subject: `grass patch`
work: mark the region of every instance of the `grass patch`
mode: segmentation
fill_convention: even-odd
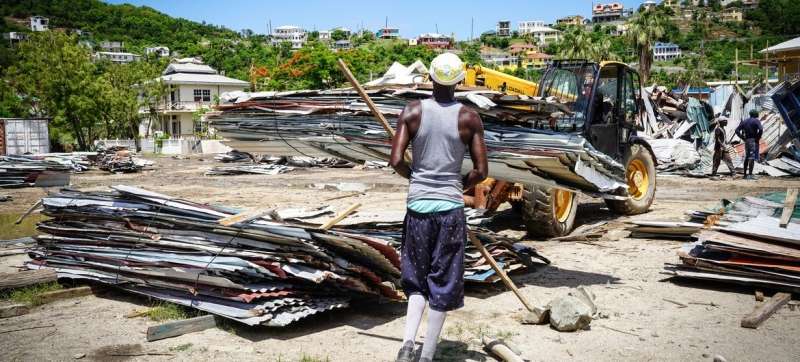
[[[151,320],[154,321],[181,320],[196,317],[200,315],[198,311],[172,303],[164,302],[158,302],[149,309],[145,315]]]
[[[61,285],[56,282],[49,282],[25,287],[5,292],[0,295],[0,299],[9,300],[16,303],[25,304],[31,306],[37,306],[45,303],[43,299],[42,301],[41,295],[45,293],[63,289]]]
[[[305,355],[304,353],[299,360],[299,362],[330,362],[330,360],[327,356],[323,359],[313,356]]]
[[[189,350],[193,345],[192,343],[185,343],[187,344],[182,344],[177,346],[171,347],[169,349],[170,351],[175,352],[181,352]]]

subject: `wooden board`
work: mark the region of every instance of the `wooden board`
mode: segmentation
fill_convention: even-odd
[[[43,304],[51,302],[58,300],[71,298],[85,296],[93,294],[92,289],[88,286],[83,286],[81,287],[58,290],[44,293],[39,296]]]
[[[216,321],[213,315],[207,315],[203,316],[179,321],[171,322],[147,328],[147,341],[149,342],[178,336],[189,333],[197,332],[216,327]]]
[[[794,211],[796,203],[798,196],[798,188],[790,188],[787,192],[779,224],[780,228],[786,228]]]
[[[787,293],[777,293],[768,301],[759,305],[749,314],[742,319],[741,326],[745,328],[757,328],[780,308],[791,300],[791,295]]]
[[[37,270],[31,270],[14,273],[0,273],[0,290],[18,288],[43,283],[56,281],[58,277],[54,269],[39,269]]]

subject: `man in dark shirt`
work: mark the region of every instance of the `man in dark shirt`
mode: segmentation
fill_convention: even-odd
[[[735,175],[735,171],[728,149],[725,127],[727,126],[728,120],[726,116],[720,116],[717,121],[717,125],[714,131],[714,138],[715,142],[714,147],[713,164],[711,177],[717,176],[717,171],[720,165],[721,161],[725,161],[726,165],[730,171],[731,178]]]
[[[745,148],[746,152],[744,165],[745,179],[753,179],[754,162],[759,159],[759,144],[763,131],[762,125],[758,117],[760,113],[754,109],[750,111],[750,117],[740,123],[735,132],[737,136],[745,142]]]

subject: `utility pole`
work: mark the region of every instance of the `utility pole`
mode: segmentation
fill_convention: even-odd
[[[474,38],[474,17],[472,17],[471,20],[470,40],[470,42],[472,42]]]

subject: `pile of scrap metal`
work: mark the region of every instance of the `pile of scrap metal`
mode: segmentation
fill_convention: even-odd
[[[50,181],[54,181],[58,187],[69,184],[69,173],[75,170],[74,166],[51,158],[27,155],[17,155],[15,156],[0,156],[0,187],[5,188],[36,186],[50,186],[54,184]]]
[[[754,197],[744,197],[734,201],[723,200],[720,206],[708,210],[689,212],[690,222],[641,222],[632,228],[632,237],[658,237],[690,240],[679,253],[680,264],[666,264],[667,273],[680,278],[708,280],[796,292],[800,292],[800,205],[796,190],[789,192],[777,192]]]
[[[225,163],[237,163],[234,165],[214,166],[204,174],[208,176],[226,175],[257,174],[274,175],[291,171],[296,167],[303,168],[318,167],[341,168],[353,168],[355,164],[346,160],[330,157],[319,158],[303,156],[272,156],[266,155],[254,156],[249,153],[233,150],[226,153],[215,156],[215,160]]]
[[[372,118],[368,108],[352,89],[245,93],[241,92],[227,93],[215,112],[207,113],[207,119],[228,146],[242,151],[272,155],[317,157],[334,157],[359,163],[388,161],[391,145],[386,133],[379,123]],[[572,113],[567,106],[552,99],[501,94],[490,90],[459,90],[455,93],[458,100],[479,112],[484,122],[486,142],[490,165],[490,176],[497,179],[510,180],[611,197],[623,197],[628,194],[622,165],[606,155],[594,149],[577,131],[578,126],[555,116]],[[376,88],[367,90],[380,112],[387,117],[393,126],[398,115],[410,101],[430,97],[431,93],[424,84],[411,87]],[[472,169],[471,161],[467,158],[464,163],[464,170]]]
[[[205,176],[214,176],[237,175],[249,174],[272,175],[280,174],[292,171],[295,168],[287,166],[275,164],[233,164],[235,165],[215,166],[205,172]]]
[[[113,173],[133,173],[141,171],[145,166],[152,165],[153,162],[134,157],[134,153],[130,151],[124,146],[112,146],[107,148],[103,147],[98,148],[97,161],[98,168]]]
[[[665,87],[656,86],[643,89],[647,121],[643,122],[644,130],[652,139],[648,141],[652,146],[658,160],[658,171],[678,173],[690,176],[707,176],[711,170],[714,142],[712,138],[713,131],[716,126],[715,117],[724,116],[730,120],[725,128],[726,138],[731,146],[728,151],[735,167],[741,168],[744,160],[744,142],[735,136],[735,130],[752,109],[758,110],[764,130],[760,146],[761,160],[766,162],[756,164],[755,172],[772,176],[800,176],[800,155],[797,144],[799,137],[797,119],[791,119],[797,109],[793,102],[798,88],[798,82],[784,82],[773,88],[758,87],[744,94],[738,86],[724,85],[714,87],[707,101],[687,97],[686,92],[680,93],[669,92]],[[721,172],[728,171],[726,165],[721,165]]]
[[[51,218],[38,225],[37,245],[29,250],[32,260],[26,264],[29,269],[53,268],[60,278],[81,279],[112,285],[127,291],[195,308],[249,325],[285,326],[308,316],[329,310],[347,307],[351,302],[382,299],[399,300],[403,297],[399,290],[400,263],[395,231],[348,229],[323,230],[288,221],[276,221],[267,216],[242,217],[239,210],[196,203],[128,186],[115,186],[111,192],[83,192],[66,189],[42,199],[43,213]],[[529,264],[536,251],[492,238],[486,246],[506,270],[517,270]],[[467,280],[492,281],[494,277],[485,261],[467,249]]]

